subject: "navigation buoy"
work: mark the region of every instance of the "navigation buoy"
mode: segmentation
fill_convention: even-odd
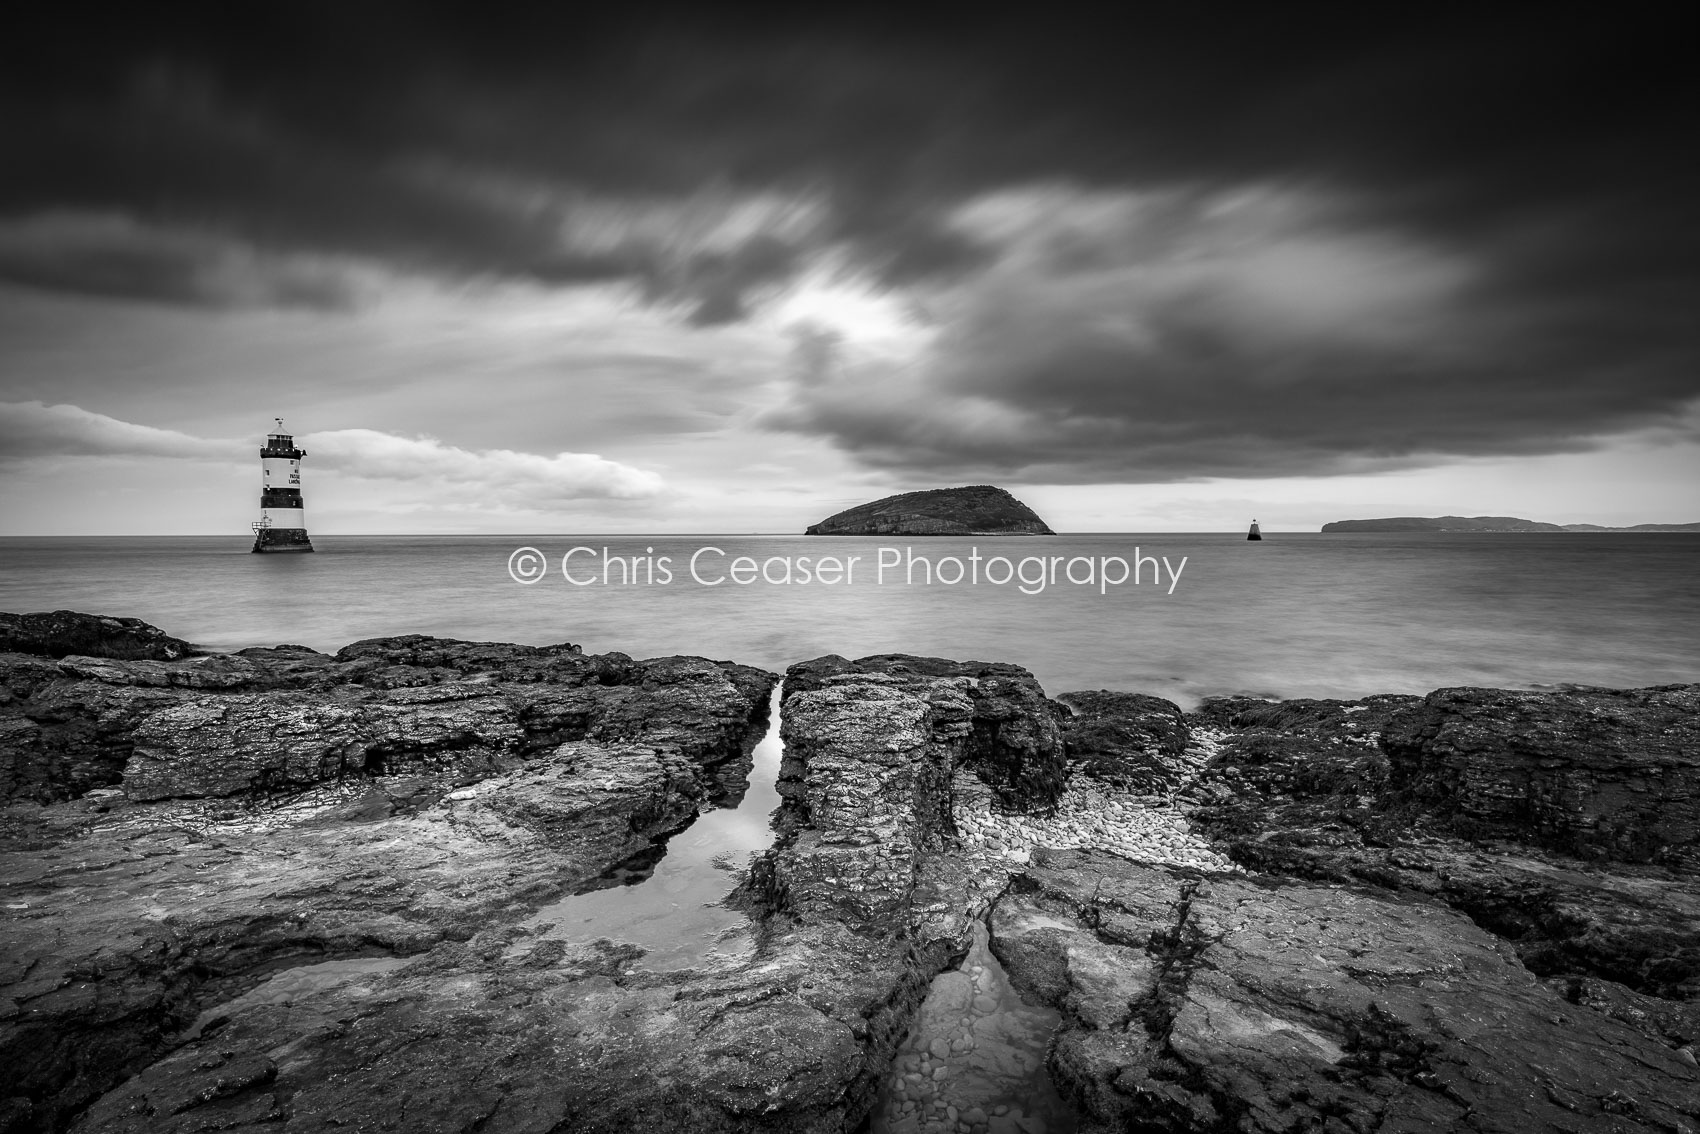
[[[1254,519],[1251,523],[1249,531],[1246,539],[1250,541],[1261,541],[1262,539],[1258,522]]]
[[[300,462],[305,453],[295,446],[292,435],[284,432],[282,419],[277,417],[277,431],[268,435],[260,454],[262,461],[262,517],[250,526],[256,535],[252,553],[309,552],[314,551],[305,529],[303,503],[300,486]]]

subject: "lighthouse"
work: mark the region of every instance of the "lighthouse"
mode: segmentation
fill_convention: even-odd
[[[252,549],[253,553],[310,552],[314,551],[305,528],[303,502],[300,485],[300,464],[305,452],[295,446],[293,436],[284,431],[282,418],[276,418],[277,430],[267,436],[265,445],[260,451],[262,466],[261,518],[251,525],[256,538]]]
[[[1263,537],[1261,533],[1259,524],[1257,520],[1253,519],[1251,523],[1249,531],[1246,537],[1247,541],[1261,541]]]

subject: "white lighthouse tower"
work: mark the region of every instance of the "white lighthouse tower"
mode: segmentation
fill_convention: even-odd
[[[303,501],[301,493],[300,466],[304,451],[296,447],[292,436],[284,431],[282,419],[276,417],[277,430],[267,436],[266,444],[260,451],[262,462],[262,517],[251,526],[256,534],[253,553],[292,552],[313,552],[305,527]]]

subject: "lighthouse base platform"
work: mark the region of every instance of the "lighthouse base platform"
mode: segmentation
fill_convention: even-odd
[[[304,529],[264,529],[257,532],[252,553],[312,553],[314,549]]]

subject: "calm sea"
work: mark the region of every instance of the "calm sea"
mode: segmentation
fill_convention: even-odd
[[[1079,535],[1040,539],[756,536],[315,537],[316,555],[250,555],[246,538],[0,538],[0,610],[63,609],[138,617],[214,650],[294,641],[328,652],[364,637],[406,633],[537,644],[571,641],[591,652],[698,654],[776,669],[822,654],[911,653],[1015,662],[1032,670],[1051,693],[1091,687],[1145,691],[1191,705],[1204,695],[1239,692],[1282,697],[1425,691],[1450,684],[1535,687],[1567,683],[1618,686],[1700,681],[1700,534],[1272,535],[1261,543],[1212,534]],[[848,584],[801,583],[797,558],[859,556]],[[876,581],[881,548],[908,549],[933,563],[933,581],[889,569]],[[509,555],[524,545],[546,554],[549,573],[529,586],[510,576]],[[777,580],[792,559],[792,581],[737,584],[726,573],[734,557],[749,556]],[[1137,553],[1145,562],[1140,581],[1108,586],[1096,578],[1107,560],[1112,581]],[[1035,579],[1044,566],[1047,585],[988,582],[1013,570]],[[590,547],[570,561],[578,586],[561,577],[560,558],[574,546]],[[603,582],[602,549],[628,562]],[[720,585],[693,580],[687,562],[704,547],[697,575]],[[1065,557],[1053,566],[1021,559]]]

